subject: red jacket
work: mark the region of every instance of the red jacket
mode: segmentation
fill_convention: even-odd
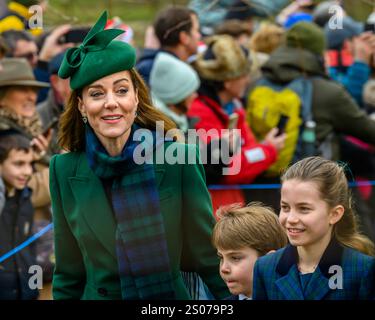
[[[228,184],[247,184],[252,182],[255,178],[266,170],[270,165],[274,163],[277,157],[277,152],[273,145],[258,143],[246,122],[245,112],[241,104],[237,104],[237,108],[233,111],[239,115],[237,129],[241,129],[241,141],[242,139],[241,153],[234,155],[232,162],[239,161],[241,165],[239,173],[235,175],[224,175],[221,183]],[[211,99],[205,96],[198,96],[193,102],[187,115],[192,118],[197,118],[198,121],[195,125],[195,129],[203,129],[207,131],[210,129],[218,129],[218,134],[217,138],[220,138],[221,134],[220,130],[228,128],[229,117],[218,103]],[[199,136],[206,144],[217,137],[208,135],[209,137]]]

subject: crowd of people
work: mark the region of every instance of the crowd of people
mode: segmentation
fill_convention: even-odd
[[[190,1],[187,6],[172,5],[162,9],[145,32],[144,46],[135,49],[133,30],[118,17],[109,19],[105,11],[89,29],[61,25],[48,31],[30,28],[28,6],[37,5],[48,11],[47,2],[38,0],[12,0],[0,17],[0,300],[67,299],[126,299],[331,300],[375,299],[375,188],[375,12],[364,22],[355,21],[345,10],[342,1],[286,0]],[[28,246],[3,259],[6,254],[53,222],[53,227]],[[30,286],[30,266],[42,267],[43,287]]]

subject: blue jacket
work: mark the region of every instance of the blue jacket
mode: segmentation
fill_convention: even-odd
[[[50,74],[48,70],[48,62],[39,61],[38,62],[37,66],[33,69],[34,75],[37,81],[45,82],[49,84],[50,84]],[[50,89],[49,87],[45,88],[41,88],[38,92],[37,104],[38,103],[40,103],[46,100],[47,98],[48,93]]]
[[[360,61],[356,61],[348,68],[346,72],[341,72],[339,68],[334,67],[330,67],[328,71],[331,78],[336,81],[342,84],[348,91],[358,104],[359,106],[363,107],[363,99],[362,95],[363,89],[366,83],[370,78],[371,70],[369,66],[365,63]]]
[[[149,79],[156,55],[160,52],[160,50],[152,49],[145,49],[142,55],[136,65],[136,69],[143,78],[147,85],[149,86]]]
[[[335,241],[331,241],[321,259],[319,264],[307,285],[304,294],[301,286],[297,267],[298,255],[296,247],[290,245],[275,252],[275,253],[264,256],[258,259],[254,267],[253,286],[253,299],[258,300],[365,300],[375,299],[375,259],[350,248],[344,247],[340,245]],[[330,273],[330,266],[340,266],[342,269],[342,289],[331,289],[330,285],[339,283],[332,277],[340,275],[337,271]]]

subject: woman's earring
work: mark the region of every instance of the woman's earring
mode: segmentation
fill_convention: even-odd
[[[82,119],[85,124],[86,124],[88,120],[86,116],[82,116]]]
[[[137,111],[135,111],[135,117],[139,116],[138,115]]]

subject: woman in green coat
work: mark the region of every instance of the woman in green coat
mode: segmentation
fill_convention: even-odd
[[[134,68],[136,51],[126,43],[114,40],[123,31],[117,30],[104,30],[107,14],[103,14],[79,47],[68,49],[59,72],[60,77],[69,79],[73,91],[60,123],[59,143],[68,153],[55,156],[50,163],[50,182],[54,222],[56,265],[53,281],[53,299],[191,299],[181,276],[181,271],[197,272],[217,299],[229,295],[218,273],[219,262],[210,240],[213,221],[210,197],[205,185],[204,172],[195,146],[165,140],[156,130],[156,120],[164,123],[164,132],[174,127],[173,123],[152,107],[145,84]],[[196,153],[195,164],[168,164],[172,161],[160,161],[171,149],[190,158]]]

